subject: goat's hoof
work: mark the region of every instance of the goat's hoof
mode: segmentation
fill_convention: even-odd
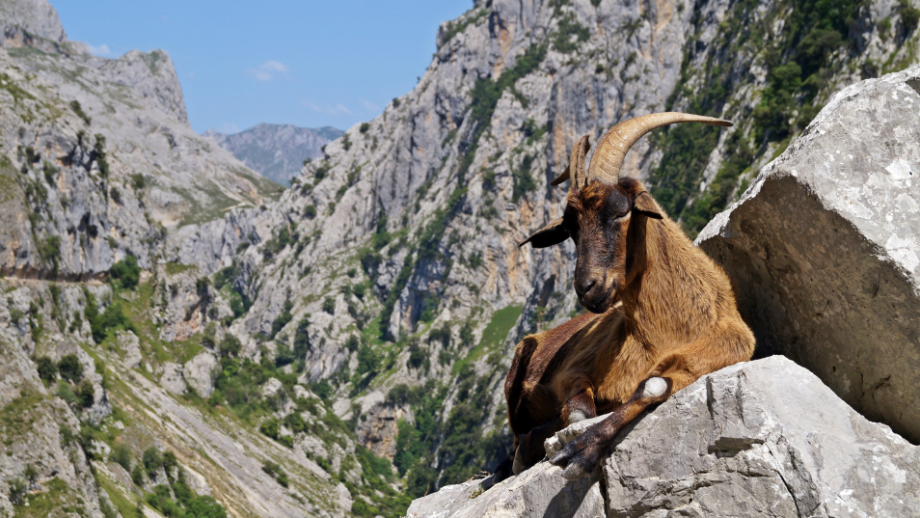
[[[572,481],[577,480],[584,477],[590,473],[578,462],[571,462],[562,473],[562,477],[567,480]]]
[[[561,450],[549,460],[551,464],[565,468],[561,476],[570,481],[579,479],[589,475],[594,469],[597,463],[599,457],[595,448],[588,446],[583,435],[569,443]]]

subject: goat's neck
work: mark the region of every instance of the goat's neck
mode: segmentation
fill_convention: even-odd
[[[700,300],[692,293],[700,291],[702,279],[698,279],[692,264],[693,245],[676,223],[669,219],[653,220],[640,215],[641,220],[631,225],[627,238],[630,259],[627,263],[626,276],[626,286],[622,294],[623,310],[637,338],[648,346],[657,347],[664,345],[657,342],[684,338],[693,327],[693,309],[686,306]]]

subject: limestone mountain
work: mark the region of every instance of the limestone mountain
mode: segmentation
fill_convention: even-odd
[[[287,186],[293,177],[299,174],[305,161],[321,158],[323,146],[340,136],[343,132],[329,126],[315,129],[305,128],[287,124],[271,124],[263,123],[243,131],[229,135],[212,130],[205,131],[202,136],[211,137],[223,148],[230,152],[247,166],[274,181]]]

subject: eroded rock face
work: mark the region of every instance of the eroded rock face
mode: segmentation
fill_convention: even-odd
[[[163,373],[160,378],[160,385],[168,391],[178,395],[184,394],[187,388],[182,365],[172,362],[165,362],[163,365]]]
[[[183,373],[185,379],[189,386],[194,389],[199,396],[206,398],[214,391],[214,377],[218,367],[218,362],[216,356],[208,351],[197,354],[192,360],[184,364]]]
[[[915,115],[920,107],[920,66],[859,83],[840,92],[784,154],[761,171],[755,183],[737,204],[711,221],[698,238],[698,245],[722,265],[733,280],[741,312],[757,336],[759,355],[782,353],[814,372],[841,397],[871,419],[890,424],[894,430],[914,441],[920,440],[920,276],[920,120]]]
[[[833,393],[814,374],[782,356],[734,365],[702,378],[626,429],[599,472],[605,510],[594,512],[594,485],[587,488],[580,507],[563,510],[551,507],[570,500],[589,479],[570,486],[564,485],[560,470],[544,462],[474,497],[479,482],[449,487],[413,503],[407,516],[579,516],[642,517],[685,516],[914,516],[920,513],[920,449],[891,431],[889,427],[868,421]],[[557,434],[556,440],[568,441],[579,430]],[[571,428],[584,429],[581,422]]]
[[[776,356],[762,360],[732,366],[699,380],[636,424],[615,448],[604,468],[608,499],[608,516],[664,516],[664,511],[678,509],[690,516],[910,516],[920,513],[920,501],[915,492],[920,487],[919,450],[884,426],[869,422],[838,397],[813,374],[785,358]]]
[[[555,517],[594,518],[604,515],[604,502],[597,476],[569,483],[561,476],[562,469],[544,461],[518,476],[508,479],[484,492],[479,487],[486,482],[474,481],[445,487],[436,493],[414,501],[406,512],[408,518],[498,518],[513,517],[530,518]]]
[[[143,360],[138,337],[131,331],[122,331],[120,330],[116,332],[116,342],[120,351],[123,356],[125,364],[128,368],[138,368]]]

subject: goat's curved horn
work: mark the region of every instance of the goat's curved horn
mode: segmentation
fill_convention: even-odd
[[[554,186],[559,184],[571,178],[574,172],[576,176],[576,180],[570,185],[570,190],[576,188],[581,187],[581,184],[586,183],[585,161],[585,157],[590,148],[590,135],[586,134],[577,141],[570,152],[570,162],[564,171],[550,183]]]
[[[596,178],[601,179],[608,183],[616,184],[619,179],[619,173],[626,154],[629,150],[640,138],[653,129],[673,123],[696,122],[713,125],[724,126],[733,126],[730,121],[704,116],[675,112],[665,112],[646,115],[621,122],[606,132],[598,141],[589,168],[587,177],[589,181]]]

